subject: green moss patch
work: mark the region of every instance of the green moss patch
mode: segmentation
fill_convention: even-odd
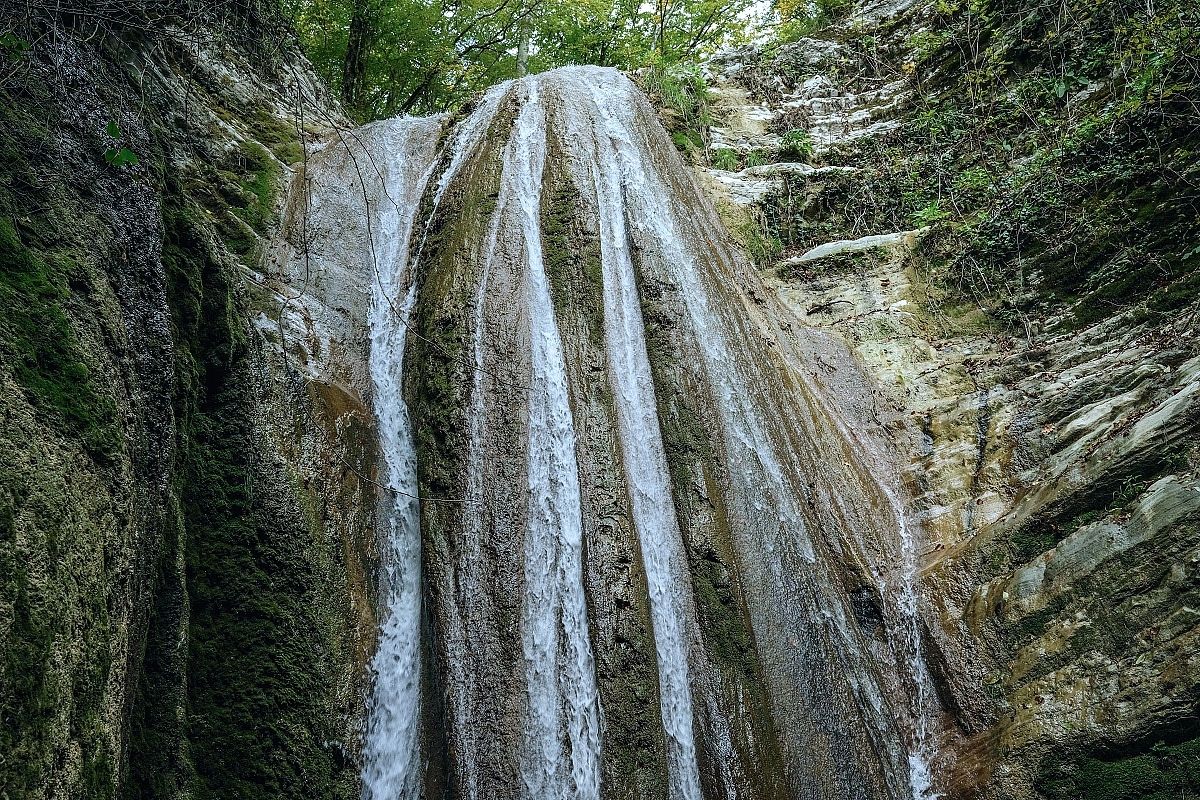
[[[256,142],[244,141],[239,144],[235,160],[239,175],[238,185],[243,194],[241,203],[233,204],[233,211],[257,233],[264,234],[272,221],[281,169],[270,153]]]
[[[132,732],[131,796],[150,798],[186,785],[195,798],[278,798],[303,786],[316,797],[354,797],[355,772],[327,743],[341,740],[330,712],[329,686],[337,679],[321,616],[325,601],[313,551],[304,544],[312,534],[289,477],[256,456],[262,449],[249,373],[252,357],[243,314],[236,305],[233,277],[206,244],[205,216],[185,199],[174,194],[164,209],[164,261],[177,360],[176,409],[181,467],[176,479],[182,535],[166,541],[167,560],[159,569],[149,642],[165,642],[179,625],[187,625],[187,653],[183,665],[161,657],[148,657],[142,679],[142,693]],[[180,578],[188,596],[186,622],[178,614]],[[183,730],[173,730],[172,705],[182,703]],[[184,682],[177,696],[150,695],[150,691]],[[175,575],[169,562],[177,557],[185,575]],[[182,735],[187,746],[173,751]]]
[[[1066,758],[1051,756],[1043,760],[1036,785],[1042,796],[1050,800],[1173,800],[1200,797],[1200,737],[1170,743],[1161,741],[1140,750],[1084,755]]]
[[[72,300],[69,282],[75,271],[70,255],[54,252],[42,253],[23,246],[12,224],[0,218],[0,307],[4,312],[0,326],[0,342],[15,379],[38,410],[68,433],[79,436],[92,456],[106,457],[120,448],[122,439],[116,420],[115,402],[97,387],[65,308]]]
[[[586,320],[590,340],[594,345],[602,347],[604,339],[603,272],[599,235],[583,225],[574,200],[577,195],[573,184],[567,176],[556,176],[546,182],[552,187],[541,206],[544,258],[556,308],[563,309],[573,302],[579,306]]]

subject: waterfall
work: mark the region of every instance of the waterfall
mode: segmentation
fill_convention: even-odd
[[[483,301],[488,285],[488,269],[486,263],[480,277],[474,313],[472,409],[469,415],[469,453],[463,522],[466,533],[467,554],[447,621],[452,641],[467,642],[470,636],[471,624],[468,599],[480,592],[481,588],[473,567],[480,559],[479,545],[483,538],[483,518],[479,510],[486,501],[483,490],[484,388],[484,340],[482,323]],[[477,726],[470,697],[474,686],[473,661],[465,649],[447,665],[451,675],[450,685],[455,688],[451,712],[458,752],[457,764],[464,794],[469,800],[475,800],[479,795]],[[429,218],[425,226],[426,234],[453,180],[482,141],[508,85],[500,84],[488,91],[475,109],[459,126],[448,148],[449,161],[439,177],[434,191]],[[488,251],[494,250],[498,227],[498,219],[490,227]],[[419,259],[425,244],[424,232],[415,257]]]
[[[367,210],[375,215],[372,244],[373,278],[369,322],[371,345],[369,361],[387,492],[380,500],[383,618],[377,649],[369,665],[375,681],[369,703],[363,757],[363,796],[365,800],[406,800],[421,796],[420,721],[420,510],[417,498],[416,459],[409,416],[402,389],[406,332],[417,290],[407,271],[410,238],[417,207],[430,177],[441,126],[441,118],[401,119],[381,123],[355,137],[361,142],[386,144],[386,150],[364,147],[369,163],[355,165],[364,182],[377,178],[382,185],[382,193]]]
[[[674,800],[699,800],[700,781],[695,752],[692,703],[688,661],[687,622],[690,615],[686,593],[688,577],[658,420],[658,406],[646,348],[645,333],[622,201],[625,177],[617,154],[600,146],[598,153],[587,152],[587,143],[595,140],[582,129],[571,134],[587,155],[599,214],[606,346],[609,360],[609,377],[614,390],[623,457],[629,480],[631,509],[646,572],[659,670],[661,716],[664,730],[671,743],[670,762],[671,771],[670,796]]]
[[[929,677],[921,653],[916,540],[890,472],[871,468],[887,456],[868,449],[837,414],[836,401],[808,380],[804,355],[778,309],[758,297],[757,277],[727,243],[719,222],[640,91],[616,70],[576,66],[504,83],[490,90],[456,126],[438,157],[442,119],[391,121],[355,132],[375,163],[383,197],[368,203],[377,276],[370,312],[370,369],[389,494],[382,502],[383,617],[364,742],[364,799],[415,800],[425,792],[420,700],[421,593],[429,593],[435,684],[442,696],[444,780],[459,797],[581,800],[654,794],[676,800],[767,798],[782,790],[813,800],[932,798]],[[616,651],[650,664],[638,720],[657,713],[652,774],[634,773],[608,755],[605,720],[622,711],[605,692],[622,676],[600,673]],[[622,575],[618,598],[637,608],[647,652],[599,631],[587,587],[599,574]],[[702,416],[710,483],[693,487],[673,460],[677,422],[662,422],[683,389],[689,412]],[[720,536],[740,594],[718,607],[697,588],[697,542]],[[719,624],[745,631],[734,677],[726,676],[700,612],[728,614]],[[545,227],[547,215],[575,226],[572,241],[593,241],[595,257],[563,252],[567,239]],[[596,572],[613,536],[642,570]],[[864,576],[870,580],[884,630],[858,615]],[[755,742],[775,742],[771,763],[754,763]],[[746,709],[745,680],[763,688],[758,707]],[[417,369],[404,381],[405,340]],[[422,509],[417,494],[439,497]]]
[[[522,105],[505,150],[496,207],[489,226],[472,313],[472,390],[468,423],[467,511],[468,546],[482,538],[486,425],[483,388],[491,382],[484,364],[485,339],[484,308],[494,259],[504,256],[504,239],[517,229],[527,270],[525,299],[531,350],[528,433],[529,512],[526,536],[522,636],[529,701],[520,770],[527,797],[599,797],[599,710],[583,589],[580,490],[575,461],[576,442],[567,391],[564,359],[541,253],[540,203],[545,154],[545,111],[537,97],[538,78],[518,82]],[[631,266],[626,253],[623,266],[612,256],[604,257],[605,270],[615,270],[604,302],[628,320],[607,333],[614,349],[613,380],[621,385],[622,444],[630,473],[631,502],[645,561],[661,682],[663,726],[672,744],[671,798],[699,800],[700,792],[692,729],[692,711],[688,675],[687,614],[681,594],[687,578],[661,442],[657,437],[657,414]],[[473,125],[484,126],[499,111],[495,89],[471,117]],[[642,441],[652,429],[654,442]]]
[[[575,453],[576,439],[568,396],[564,357],[543,260],[539,218],[541,183],[545,157],[545,115],[538,101],[536,81],[521,81],[528,93],[517,120],[502,179],[497,215],[504,215],[515,203],[524,250],[531,353],[528,459],[529,506],[525,562],[525,597],[522,630],[529,704],[521,772],[529,800],[569,799],[599,800],[599,721],[592,652],[588,636],[582,569],[582,509]]]
[[[906,757],[894,720],[888,719],[885,682],[898,689],[899,680],[880,677],[863,636],[856,631],[847,611],[848,604],[828,579],[829,568],[814,547],[800,502],[814,500],[804,489],[805,470],[776,429],[802,428],[804,437],[828,439],[828,427],[841,428],[839,420],[804,426],[786,411],[774,413],[761,405],[763,393],[771,390],[767,358],[744,343],[761,336],[742,320],[730,320],[731,307],[723,287],[739,280],[737,273],[726,269],[713,226],[704,224],[704,213],[679,219],[681,183],[656,154],[637,107],[644,102],[628,80],[612,71],[581,67],[558,79],[573,86],[569,142],[604,173],[599,200],[603,230],[621,229],[628,219],[646,262],[655,263],[678,291],[712,391],[728,459],[732,502],[741,508],[740,532],[743,563],[754,586],[759,635],[765,658],[780,658],[776,669],[792,673],[776,681],[776,695],[787,698],[789,685],[808,675],[823,682],[848,681],[861,717],[860,742],[891,754],[882,760],[880,780],[891,794],[910,782],[918,797],[927,781],[922,744]],[[606,331],[622,322],[607,301],[615,275],[605,263]],[[900,635],[909,640],[915,614],[901,608]],[[645,433],[658,429],[655,419],[638,421],[638,442],[655,439]],[[633,375],[653,392],[648,373],[620,366],[613,372]],[[868,507],[877,486],[850,486]],[[854,730],[833,716],[817,723],[827,730]],[[903,517],[897,515],[902,551],[912,545]],[[836,484],[854,478],[823,468],[824,478]],[[621,238],[615,238],[605,257],[628,252]],[[800,723],[811,730],[821,713],[812,708]],[[847,789],[870,779],[843,776]],[[825,651],[823,663],[813,663],[812,652]],[[609,353],[614,365],[621,363],[610,340]],[[923,739],[924,718],[919,715],[917,738]],[[852,502],[849,497],[829,497],[833,504]],[[621,396],[621,377],[613,375],[617,395]],[[780,711],[785,720],[795,712],[785,706]],[[626,450],[627,469],[636,459]],[[666,491],[654,489],[656,497],[669,497]],[[653,402],[640,406],[655,414]],[[809,686],[808,698],[820,696]],[[830,633],[814,635],[824,626]],[[835,438],[827,443],[840,449]]]
[[[901,560],[896,595],[901,621],[901,652],[912,688],[912,744],[909,755],[909,775],[913,800],[937,800],[941,796],[935,791],[931,763],[935,754],[935,745],[929,731],[932,696],[932,685],[923,653],[918,587],[919,571],[917,542],[910,527],[904,505],[893,489],[880,485],[892,506],[898,529]]]
[[[718,394],[717,406],[728,432],[735,474],[752,471],[770,495],[771,504],[757,503],[753,513],[777,513],[790,541],[784,544],[766,540],[772,571],[777,577],[783,568],[776,554],[779,547],[795,546],[807,561],[814,559],[812,545],[807,539],[804,522],[797,508],[794,490],[788,485],[757,413],[751,408],[748,387],[741,382],[729,348],[695,266],[695,257],[685,249],[684,238],[675,223],[675,213],[662,176],[647,173],[648,165],[636,143],[640,136],[625,119],[606,111],[614,105],[633,104],[632,84],[601,72],[588,86],[613,148],[600,158],[616,165],[609,169],[624,175],[625,185],[609,187],[636,209],[636,218],[660,249],[665,264],[669,265],[684,297],[686,310],[704,355],[706,367]]]

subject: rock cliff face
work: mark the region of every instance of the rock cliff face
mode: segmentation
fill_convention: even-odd
[[[326,285],[328,328],[295,303],[307,274],[277,272],[268,256],[289,176],[302,168],[302,141],[330,123],[315,112],[328,107],[276,20],[252,10],[222,13],[131,3],[72,16],[6,5],[0,86],[0,303],[0,737],[0,785],[8,798],[281,796],[302,784],[321,797],[358,795],[355,754],[365,661],[375,636],[371,564],[376,446],[373,417],[365,404],[363,317],[339,305],[337,290]],[[315,352],[280,348],[280,331]],[[356,321],[335,330],[340,311]]]
[[[947,788],[954,796],[1123,798],[1185,796],[1197,792],[1195,562],[1200,503],[1196,260],[1197,132],[1189,110],[1199,87],[1193,7],[1066,4],[1053,10],[1016,2],[865,7],[844,23],[780,50],[734,52],[711,67],[718,121],[712,145],[770,162],[790,130],[806,132],[807,153],[737,171],[704,170],[705,179],[737,231],[746,231],[778,296],[809,323],[843,338],[877,381],[877,404],[907,416],[908,485],[919,503],[931,548],[923,557],[924,590],[941,617],[933,636],[940,693],[958,720],[943,748]]]
[[[877,4],[790,46],[730,53],[709,65],[720,167],[689,170],[637,89],[615,72],[576,68],[500,85],[458,116],[346,126],[272,15],[248,3],[226,12],[133,1],[89,14],[5,9],[0,44],[0,792],[12,798],[392,797],[399,791],[433,797],[910,798],[1173,798],[1200,793],[1197,711],[1200,520],[1200,328],[1196,7],[1188,1],[1034,4],[1018,0]],[[754,261],[729,241],[718,211]]]

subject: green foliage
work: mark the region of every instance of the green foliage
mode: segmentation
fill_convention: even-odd
[[[15,61],[22,57],[30,48],[30,43],[25,39],[11,31],[6,31],[0,35],[0,52],[6,60]]]
[[[502,0],[480,0],[421,2],[417,0],[285,0],[285,7],[296,22],[304,50],[317,69],[340,94],[350,114],[362,120],[457,106],[477,90],[515,73],[515,60],[508,51],[526,14],[521,7]]]
[[[130,165],[136,165],[139,161],[138,157],[129,149],[125,147],[121,147],[120,149],[110,148],[105,151],[104,157],[106,161],[110,166],[119,167]]]
[[[0,328],[0,349],[16,380],[39,411],[68,432],[78,435],[92,456],[105,458],[120,448],[121,440],[113,399],[98,389],[83,355],[74,329],[64,309],[72,297],[69,281],[75,269],[70,255],[51,252],[43,253],[24,247],[10,222],[0,217],[0,306],[4,311]]]
[[[350,113],[363,120],[413,112],[453,109],[484,88],[518,74],[518,43],[526,41],[530,73],[568,64],[594,64],[632,70],[648,67],[668,68],[679,63],[700,61],[722,45],[745,38],[744,12],[751,6],[749,0],[658,0],[652,5],[630,0],[547,0],[534,4],[515,4],[502,0],[285,0],[285,7],[295,21],[306,53],[329,83],[340,91]]]
[[[929,30],[906,41],[918,60],[911,68],[917,106],[899,132],[838,148],[830,157],[862,168],[854,180],[837,181],[824,203],[855,210],[849,231],[795,225],[800,244],[936,222],[935,233],[923,240],[918,255],[934,281],[953,287],[953,297],[966,293],[1002,325],[1021,326],[1035,312],[1058,306],[1057,325],[1070,330],[1128,308],[1134,320],[1160,318],[1196,302],[1200,254],[1191,252],[1200,236],[1200,207],[1193,187],[1200,181],[1200,133],[1193,113],[1200,87],[1200,6],[1185,0],[1169,0],[1149,6],[1130,0],[1108,3],[1080,0],[1040,6],[1020,0],[937,2]],[[789,207],[779,214],[785,221],[797,212]]]
[[[745,167],[754,167],[763,166],[770,162],[766,153],[760,149],[755,149],[747,153],[744,160]]]
[[[677,148],[696,160],[700,159],[705,149],[705,139],[708,128],[712,123],[707,85],[698,66],[690,63],[665,66],[657,63],[644,71],[638,78],[644,90],[651,96],[662,111],[665,123]]]
[[[684,62],[700,62],[723,45],[742,41],[747,36],[745,14],[752,4],[746,0],[656,0],[653,4],[624,0],[556,0],[546,4],[538,15],[533,45],[539,54],[534,63],[537,69],[546,69],[565,64],[586,63],[632,70],[655,64],[668,65]]]
[[[1091,800],[1173,800],[1200,795],[1200,738],[1173,743],[1159,742],[1143,752],[1084,755],[1071,759],[1047,757],[1042,763],[1038,786],[1046,800],[1075,800],[1082,797]]]
[[[965,169],[956,175],[953,182],[953,189],[962,193],[980,192],[993,185],[993,178],[985,167],[980,166]]]
[[[913,214],[913,220],[919,226],[929,226],[941,221],[949,217],[950,213],[942,208],[938,200],[933,200]]]
[[[106,132],[109,138],[113,140],[113,146],[107,149],[104,154],[105,161],[111,166],[119,167],[136,165],[139,161],[137,155],[127,147],[121,146],[119,140],[123,137],[116,122],[110,121],[106,127]]]
[[[811,135],[806,129],[794,128],[789,130],[782,136],[780,141],[779,152],[782,157],[789,160],[807,161],[812,158],[814,149]]]
[[[702,122],[707,114],[708,96],[707,84],[699,67],[693,63],[666,65],[655,63],[640,77],[644,89],[658,100],[659,104],[690,122]]]
[[[730,148],[715,148],[710,153],[710,162],[711,166],[717,169],[728,171],[737,171],[740,167],[740,157],[737,151]]]
[[[853,6],[852,0],[774,0],[773,6],[780,22],[777,35],[780,42],[790,42],[809,35],[831,24],[844,19],[848,16]]]
[[[731,232],[750,256],[755,265],[761,267],[771,266],[782,252],[783,244],[779,237],[768,229],[763,219],[756,215],[751,215],[743,220],[733,223],[730,227]]]
[[[923,60],[927,59],[939,51],[951,37],[948,31],[940,31],[925,30],[909,35],[905,44],[911,49],[918,60]]]
[[[704,146],[704,142],[700,131],[693,129],[677,131],[671,132],[671,138],[677,149],[694,160],[702,157]]]

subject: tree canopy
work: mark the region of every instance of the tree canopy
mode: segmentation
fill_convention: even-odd
[[[454,108],[483,87],[514,76],[568,64],[593,64],[631,69],[649,66],[663,67],[704,57],[721,46],[744,38],[755,0],[285,0],[285,5],[295,21],[308,57],[340,94],[348,113],[360,120]]]

